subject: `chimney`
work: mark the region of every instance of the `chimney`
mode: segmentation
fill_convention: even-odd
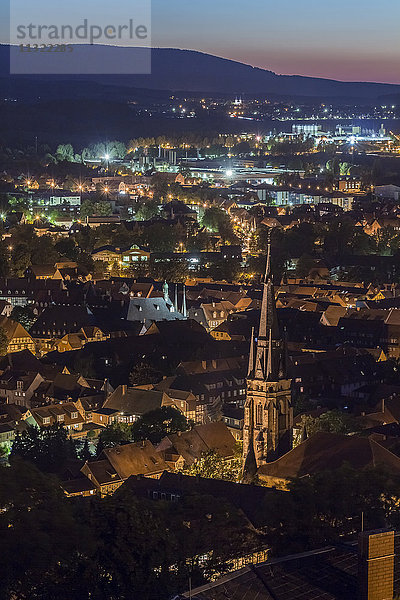
[[[127,385],[121,385],[122,391],[122,395],[125,396],[127,392]]]
[[[394,592],[394,531],[390,530],[378,530],[360,533],[358,546],[359,556],[359,600],[392,600]]]

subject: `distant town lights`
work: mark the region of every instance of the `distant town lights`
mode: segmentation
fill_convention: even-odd
[[[225,173],[227,177],[232,177],[233,175],[233,170],[231,169],[227,169]]]

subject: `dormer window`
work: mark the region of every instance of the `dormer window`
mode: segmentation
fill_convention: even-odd
[[[57,421],[59,422],[63,422],[64,420],[64,415],[62,414],[57,416]]]
[[[78,412],[75,412],[71,413],[71,419],[77,419],[78,417]]]
[[[43,424],[46,425],[50,424],[50,417],[44,417],[43,420]]]

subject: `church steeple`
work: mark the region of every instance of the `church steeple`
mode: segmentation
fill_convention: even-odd
[[[260,318],[260,322],[257,343],[254,378],[262,380],[276,380],[278,373],[281,360],[282,341],[280,335],[276,310],[275,295],[271,269],[271,240],[272,230],[270,229],[268,235],[268,245],[266,267],[263,288],[263,295]]]
[[[291,405],[291,381],[287,375],[286,339],[282,339],[278,322],[271,265],[271,229],[268,235],[266,268],[263,286],[263,294],[258,335],[254,337],[254,327],[252,331],[247,380],[247,392],[245,406],[243,437],[243,472],[242,481],[253,481],[255,472],[254,463],[257,467],[276,458],[291,447],[293,420],[293,413]]]
[[[182,313],[185,318],[187,318],[187,311],[186,292],[186,286],[184,282],[183,287],[183,292],[182,309]]]
[[[178,311],[178,286],[176,282],[174,286],[175,288],[175,293],[174,308],[177,313]]]

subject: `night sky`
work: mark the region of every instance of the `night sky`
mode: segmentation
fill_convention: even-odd
[[[338,0],[325,2],[318,0],[152,0],[153,29],[152,46],[159,46],[194,49],[243,62],[285,74],[300,74],[348,80],[373,81],[400,83],[400,41],[399,37],[400,7],[398,0]],[[80,0],[83,16],[89,16],[94,12],[100,14],[103,0]],[[134,0],[119,0],[115,8],[118,13],[131,17]],[[8,42],[4,4],[0,16],[0,40]],[[95,11],[87,7],[93,3]]]

